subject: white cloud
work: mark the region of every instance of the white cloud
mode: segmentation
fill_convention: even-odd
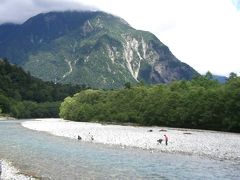
[[[135,28],[149,31],[158,36],[160,40],[168,46],[176,57],[190,65],[200,72],[203,73],[209,70],[213,73],[217,74],[226,75],[233,71],[239,73],[240,71],[240,53],[239,49],[240,45],[240,13],[239,8],[240,0],[152,0],[143,1],[133,0],[47,0],[0,0],[0,22],[4,22],[8,20],[21,22],[27,18],[40,12],[44,12],[52,10],[79,9],[96,9],[96,7],[102,10],[119,16],[125,19]]]
[[[21,23],[31,17],[37,14],[44,12],[53,11],[74,10],[93,10],[97,9],[93,6],[91,6],[91,7],[80,2],[76,0],[0,0],[0,23],[12,22],[17,23]]]
[[[189,8],[179,8],[178,14],[176,17],[176,24],[175,29],[170,32],[166,32],[165,35],[160,33],[158,34],[161,39],[169,45],[173,52],[179,59],[183,60],[195,68],[200,72],[203,73],[209,70],[214,73],[219,74],[228,75],[230,71],[240,72],[240,53],[239,55],[240,39],[239,33],[240,31],[240,24],[238,23],[240,19],[240,14],[237,12],[229,1],[219,0],[213,0],[189,1],[185,1]]]

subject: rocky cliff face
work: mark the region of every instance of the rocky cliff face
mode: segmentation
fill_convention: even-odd
[[[129,26],[127,22],[120,18],[112,15],[101,12],[52,12],[45,14],[40,14],[30,19],[21,25],[4,25],[0,26],[0,56],[9,58],[13,63],[20,64],[26,71],[30,71],[33,75],[48,81],[67,83],[84,84],[100,88],[113,88],[120,87],[127,82],[135,83],[141,81],[148,83],[167,83],[174,80],[183,79],[189,79],[198,74],[194,69],[178,60],[170,51],[167,46],[162,43],[152,34],[148,32],[136,30]]]

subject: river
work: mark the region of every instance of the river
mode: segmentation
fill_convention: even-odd
[[[67,138],[54,136],[47,133],[30,130],[21,126],[20,121],[0,121],[0,159],[5,159],[12,162],[15,167],[19,169],[22,173],[32,175],[41,179],[52,179],[56,180],[67,179],[71,180],[80,179],[150,179],[231,179],[235,180],[240,179],[240,162],[218,160],[210,159],[206,157],[192,156],[187,155],[152,152],[135,148],[127,148],[123,149],[119,147],[90,143],[81,142]]]

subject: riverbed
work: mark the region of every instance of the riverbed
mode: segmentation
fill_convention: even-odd
[[[236,179],[240,179],[240,164],[238,159],[217,159],[206,156],[192,155],[177,153],[171,153],[139,148],[137,147],[106,144],[84,140],[80,141],[75,138],[70,138],[58,136],[54,136],[47,132],[34,131],[21,126],[21,122],[17,121],[5,121],[0,123],[0,157],[9,161],[22,173],[41,179]],[[161,144],[163,148],[172,147],[173,141],[172,137],[168,130],[163,132],[170,136],[168,146]],[[152,132],[147,131],[147,133],[154,133],[155,129],[151,128]]]
[[[240,134],[236,133],[229,133],[213,131],[186,129],[162,127],[148,127],[132,126],[112,125],[96,123],[67,121],[62,119],[40,119],[32,121],[27,121],[22,123],[23,126],[30,129],[47,132],[59,136],[67,137],[75,140],[79,136],[81,137],[81,141],[88,142],[112,145],[116,145],[122,147],[134,147],[154,151],[158,151],[172,153],[179,153],[193,155],[206,156],[217,159],[225,159],[239,161],[240,163]],[[165,139],[164,135],[168,135],[168,146],[165,145]],[[163,140],[161,144],[157,142],[158,138]]]

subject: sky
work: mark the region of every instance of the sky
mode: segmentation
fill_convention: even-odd
[[[208,70],[214,74],[228,76],[230,72],[234,72],[240,74],[240,0],[0,0],[0,24],[8,22],[21,23],[32,16],[42,12],[72,10],[101,10],[121,17],[127,21],[131,26],[137,29],[149,31],[155,34],[164,44],[168,46],[174,55],[180,60],[190,65],[200,73],[205,74]]]

